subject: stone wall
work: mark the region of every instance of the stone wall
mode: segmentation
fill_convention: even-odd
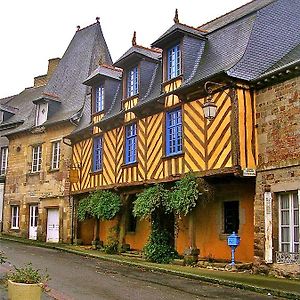
[[[29,222],[29,204],[39,204],[38,239],[45,240],[46,236],[46,232],[47,208],[55,207],[59,208],[60,222],[60,240],[65,242],[70,241],[71,224],[70,219],[69,190],[70,189],[69,176],[69,169],[71,162],[72,149],[69,145],[64,144],[62,138],[71,132],[74,126],[69,123],[47,129],[43,132],[34,134],[30,133],[25,134],[21,134],[10,139],[9,147],[8,168],[6,177],[4,201],[5,205],[4,209],[3,232],[28,238]],[[32,145],[42,144],[42,164],[41,171],[36,173],[31,173],[32,157]],[[52,141],[60,140],[60,166],[59,170],[51,170]],[[11,229],[11,205],[20,205],[20,229]]]
[[[272,230],[273,254],[278,248],[278,192],[293,191],[300,189],[300,76],[258,91],[256,95],[258,147],[259,156],[257,172],[257,178],[256,195],[254,207],[255,236],[254,241],[254,254],[258,262],[264,261],[265,241],[264,192],[270,191],[272,196]]]

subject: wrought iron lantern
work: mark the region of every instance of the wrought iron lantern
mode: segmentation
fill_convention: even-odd
[[[217,111],[217,106],[213,101],[212,95],[210,93],[207,98],[205,103],[203,104],[202,108],[204,113],[204,117],[209,120],[211,121],[212,120],[215,118]]]

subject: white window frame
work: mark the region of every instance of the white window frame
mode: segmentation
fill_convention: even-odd
[[[1,150],[1,160],[0,175],[2,176],[6,174],[8,162],[8,147],[2,147]]]
[[[12,205],[11,208],[11,229],[19,229],[19,206],[15,205]]]
[[[42,145],[35,145],[37,146],[32,146],[32,167],[31,172],[34,173],[40,172],[41,168],[42,160]],[[36,159],[35,157],[36,154]]]
[[[289,228],[289,236],[290,238],[289,243],[289,247],[290,251],[287,253],[295,253],[295,244],[294,239],[295,241],[294,228],[296,227],[300,228],[299,223],[300,225],[300,190],[295,190],[297,191],[292,191],[281,193],[279,193],[278,197],[279,201],[278,206],[279,214],[278,212],[279,218],[278,228],[279,236],[279,252],[283,252],[282,247],[282,236],[281,231],[282,225],[281,210],[282,212],[281,203],[281,199],[282,195],[288,195],[289,205],[289,224],[284,226]],[[293,197],[292,195],[296,193],[298,197],[298,224],[295,225],[294,218],[294,210],[295,210],[293,206]]]
[[[45,121],[46,123],[48,112],[48,103],[43,102],[41,103],[36,104],[36,117],[35,122],[36,126],[42,125]],[[43,114],[42,111],[45,110],[45,111]]]
[[[58,169],[59,169],[60,155],[60,141],[56,141],[52,142],[52,148],[51,165],[51,169],[55,170]]]

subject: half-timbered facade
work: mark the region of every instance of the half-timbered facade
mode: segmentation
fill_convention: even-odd
[[[203,206],[199,202],[193,213],[178,220],[179,230],[175,238],[176,249],[182,254],[187,249],[200,249],[200,257],[207,258],[228,259],[231,251],[227,245],[227,236],[234,231],[240,235],[242,244],[237,248],[236,259],[242,261],[254,261],[254,209],[256,168],[258,163],[257,124],[257,105],[253,81],[266,71],[299,43],[296,33],[298,27],[293,28],[294,38],[284,39],[286,32],[284,25],[274,31],[278,23],[289,25],[286,15],[293,16],[297,8],[286,5],[286,0],[266,0],[253,2],[197,28],[180,23],[176,14],[172,26],[148,48],[136,44],[135,34],[132,46],[113,66],[101,65],[83,82],[91,88],[91,109],[86,109],[85,121],[69,137],[73,147],[73,180],[71,186],[72,195],[78,200],[88,193],[100,189],[115,189],[123,198],[123,209],[119,218],[122,234],[119,241],[135,249],[142,249],[147,240],[151,225],[146,221],[134,220],[132,213],[132,203],[138,193],[148,186],[160,182],[172,184],[190,171],[203,179],[214,189],[214,200]],[[92,223],[86,221],[78,224],[77,237],[88,243],[93,238]],[[114,222],[101,222],[99,238],[105,242]],[[218,110],[213,118],[206,118],[203,109],[208,102],[215,104]],[[271,36],[269,28],[273,28]]]

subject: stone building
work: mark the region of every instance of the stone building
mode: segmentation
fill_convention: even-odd
[[[255,258],[258,263],[264,262],[276,269],[285,272],[300,272],[299,245],[299,212],[300,190],[300,73],[300,46],[298,45],[270,68],[255,81],[257,111],[256,116],[257,121],[258,143],[259,156],[257,170],[255,209],[255,241],[254,248]]]
[[[64,137],[72,132],[76,127],[81,118],[84,105],[89,99],[90,90],[81,83],[100,62],[111,63],[111,57],[102,33],[100,24],[97,18],[97,22],[83,29],[78,28],[66,51],[61,59],[49,59],[48,73],[35,78],[33,87],[27,88],[19,94],[9,99],[0,107],[4,113],[9,113],[8,117],[3,119],[0,125],[1,133],[5,138],[1,140],[8,151],[6,158],[7,167],[4,196],[3,227],[4,233],[32,239],[37,239],[50,242],[70,242],[72,238],[72,200],[70,192],[69,172],[71,165],[72,148],[64,141]]]

